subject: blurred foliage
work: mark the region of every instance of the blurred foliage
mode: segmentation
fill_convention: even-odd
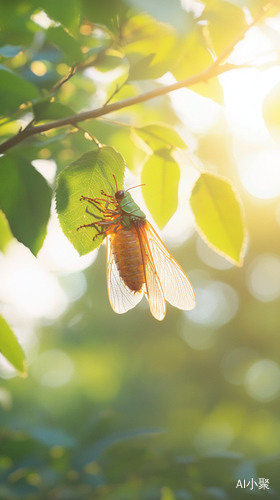
[[[279,398],[266,395],[266,387],[278,382],[279,296],[272,300],[258,300],[248,289],[249,276],[259,257],[279,258],[279,199],[255,201],[244,189],[236,172],[229,128],[222,120],[206,134],[187,134],[167,94],[120,110],[106,117],[57,128],[27,138],[0,157],[0,264],[5,282],[4,259],[16,239],[37,255],[45,241],[55,181],[35,168],[34,160],[46,161],[50,171],[53,159],[57,168],[57,210],[63,230],[82,255],[94,248],[93,230],[75,231],[80,224],[91,222],[80,196],[99,196],[101,186],[107,193],[113,191],[112,172],[122,188],[125,165],[148,186],[142,194],[152,217],[162,229],[177,210],[180,178],[190,173],[178,151],[209,169],[192,182],[191,203],[198,228],[209,243],[237,263],[241,261],[244,242],[243,216],[233,183],[242,198],[250,243],[243,269],[233,267],[195,235],[178,247],[174,237],[172,251],[184,269],[193,270],[190,276],[198,293],[197,316],[188,316],[170,307],[164,324],[157,324],[148,314],[145,302],[124,316],[116,316],[109,307],[105,287],[105,253],[102,247],[94,265],[83,272],[57,273],[56,280],[70,303],[61,316],[30,316],[14,312],[9,288],[0,291],[0,350],[17,370],[24,374],[24,363],[21,349],[8,323],[16,329],[35,330],[28,379],[3,375],[0,390],[0,499],[49,500],[187,500],[280,498],[280,428]],[[246,26],[246,21],[268,3],[263,0],[205,0],[196,3],[206,6],[201,14],[182,8],[180,1],[112,0],[0,0],[0,143],[10,140],[21,130],[117,102],[165,86],[159,78],[170,72],[178,81],[206,70]],[[263,116],[272,138],[279,140],[279,83],[264,100]],[[193,91],[223,105],[223,89],[215,71],[210,79],[203,79],[190,87]],[[263,362],[264,377],[259,381],[251,369]],[[21,300],[30,282],[24,278],[16,299]],[[258,489],[259,478],[269,478],[269,490]],[[84,279],[87,289],[80,293],[76,274]],[[276,1],[268,15],[277,15],[280,9]],[[14,284],[20,279],[15,269]],[[20,264],[15,253],[14,265]]]

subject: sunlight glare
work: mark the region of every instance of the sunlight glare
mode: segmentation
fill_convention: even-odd
[[[71,273],[60,277],[60,283],[61,283],[69,301],[69,302],[73,302],[77,300],[84,295],[87,289],[87,283],[85,275],[81,272],[74,272],[76,273]]]
[[[169,96],[176,113],[190,131],[194,133],[206,133],[211,128],[212,128],[221,116],[222,112],[221,106],[210,99],[202,96],[188,88],[182,88],[170,93]],[[175,83],[177,81],[170,71],[156,81],[164,85],[169,85]]]
[[[60,350],[53,349],[48,351],[43,352],[32,365],[31,372],[35,379],[43,385],[50,387],[59,387],[66,384],[70,380],[73,375],[75,371],[73,363],[67,354]]]
[[[240,69],[231,71],[218,76],[224,90],[225,108],[225,116],[228,124],[234,136],[243,143],[257,145],[263,144],[265,145],[273,143],[265,124],[262,114],[262,103],[264,98],[280,79],[280,67],[274,67],[262,72],[254,68]]]
[[[235,266],[225,258],[220,255],[217,253],[204,242],[201,237],[197,237],[197,252],[202,261],[209,266],[216,269],[225,270],[226,270],[231,268]]]
[[[186,320],[185,316],[183,316],[178,326],[179,333],[187,344],[193,349],[198,350],[202,350],[209,349],[214,344],[216,340],[215,331],[213,328],[201,328],[201,325],[195,324],[190,325],[190,322]]]
[[[30,322],[28,325],[13,326],[13,322],[10,322],[14,332],[19,341],[19,342],[22,347],[25,354],[27,365],[30,365],[36,358],[38,354],[39,350],[39,341],[34,328],[32,327]]]
[[[15,307],[14,315],[16,318],[16,310],[24,317],[26,316],[36,318],[42,317],[54,319],[64,312],[68,305],[68,301],[66,295],[59,284],[57,277],[45,270],[27,248],[16,242],[11,242],[6,254],[0,258],[0,272],[1,276],[0,285],[0,299],[3,298],[6,303]]]
[[[59,23],[54,23],[47,15],[42,9],[41,11],[31,16],[31,18],[36,24],[45,29],[47,29],[53,24],[59,25]]]
[[[4,379],[9,379],[14,377],[18,375],[16,370],[13,367],[0,352],[0,377]]]
[[[250,366],[255,362],[259,360],[259,356],[257,352],[252,349],[244,347],[240,347],[232,350],[224,356],[221,362],[221,370],[225,379],[232,384],[237,385],[243,385],[245,381],[246,374]]]
[[[42,176],[51,184],[55,181],[57,166],[55,161],[53,160],[41,159],[36,159],[38,160],[33,160],[31,163]]]
[[[66,296],[59,285],[56,277],[48,273],[42,269],[27,265],[12,272],[9,284],[10,291],[17,306],[31,316],[36,318],[43,317],[54,319],[60,316],[65,310],[68,304]]]
[[[259,27],[253,26],[246,34],[244,38],[235,46],[234,50],[228,59],[228,63],[239,65],[248,63],[249,64],[260,64],[265,63],[269,61],[277,61],[277,53],[274,48],[273,44],[269,37],[265,35]]]
[[[247,391],[252,398],[258,401],[263,402],[271,401],[279,395],[280,391],[280,369],[277,363],[269,359],[264,359],[253,364],[247,373],[245,381]]]
[[[67,273],[84,270],[94,262],[98,254],[97,249],[84,256],[80,257],[78,253],[63,233],[58,221],[57,216],[53,213],[49,222],[47,230],[47,235],[42,248],[38,254],[38,259],[48,270],[63,273]]]
[[[208,279],[202,278],[195,272],[191,270],[189,277],[194,287],[196,293],[197,303],[195,309],[184,313],[187,319],[197,324],[215,327],[219,327],[224,325],[232,320],[236,314],[239,306],[239,301],[237,293],[231,286],[226,283],[219,281],[214,281],[209,278]]]
[[[209,421],[204,424],[199,430],[196,435],[194,439],[194,443],[196,448],[199,453],[210,453],[222,451],[227,449],[230,445],[234,438],[234,431],[232,427],[229,423],[221,421]]]
[[[265,302],[269,302],[278,299],[280,296],[280,259],[277,255],[269,254],[261,254],[251,264],[247,273],[247,285],[251,294],[258,300]]]
[[[265,199],[269,199],[274,198],[280,195],[280,152],[275,149],[264,149],[254,151],[243,156],[238,163],[240,178],[243,185],[248,192],[256,198]]]

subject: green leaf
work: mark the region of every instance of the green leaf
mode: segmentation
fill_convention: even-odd
[[[272,139],[278,143],[280,142],[280,83],[278,83],[270,92],[265,98],[263,102],[262,108],[262,112],[264,120]]]
[[[151,66],[154,58],[154,54],[150,54],[142,58],[141,55],[136,56],[136,62],[132,62],[133,60],[130,56],[130,66],[129,70],[128,81],[133,81],[152,78],[159,78],[161,75],[162,77],[161,70],[159,76],[157,74],[155,70],[154,72]]]
[[[41,99],[37,101],[32,103],[34,118],[36,122],[43,120],[55,120],[74,115],[75,113],[71,108],[56,101],[52,102],[52,98],[49,96]]]
[[[9,223],[12,233],[18,240],[29,248],[35,256],[42,246],[46,233],[46,226],[49,218],[50,212],[52,193],[50,188],[46,181],[26,159],[19,159],[8,155],[0,157],[0,206],[5,214]]]
[[[24,355],[23,351],[17,339],[12,330],[8,324],[2,316],[0,316],[0,351],[2,354],[23,377],[27,377],[27,372]]]
[[[62,50],[66,57],[69,64],[72,65],[75,63],[81,62],[85,59],[85,55],[81,51],[81,44],[72,36],[61,26],[56,27],[52,27],[48,29],[46,34],[49,41],[57,47]]]
[[[141,13],[129,19],[122,28],[122,35],[121,42],[130,64],[129,80],[145,79],[154,78],[158,78],[167,72],[172,58],[172,50],[175,45],[176,39],[175,30],[168,24],[158,22],[147,14]]]
[[[188,148],[184,142],[179,135],[173,128],[169,126],[164,124],[154,123],[146,126],[137,128],[135,127],[133,131],[138,137],[147,144],[152,151],[155,151],[167,148],[173,149],[177,147],[180,148]]]
[[[74,35],[78,35],[79,22],[81,9],[80,0],[41,0],[40,5],[49,17],[55,21],[58,21]]]
[[[4,253],[6,249],[7,246],[13,237],[12,233],[10,229],[9,225],[4,213],[0,210],[0,250]]]
[[[39,94],[38,89],[34,85],[27,81],[17,76],[10,71],[5,68],[4,66],[0,65],[0,92],[1,96],[0,103],[0,114],[4,115],[9,113],[17,109],[21,104],[30,100],[38,98]]]
[[[113,174],[115,175],[119,189],[123,188],[125,164],[122,156],[112,147],[104,145],[96,149],[85,154],[61,172],[58,179],[58,183],[56,193],[56,208],[61,226],[64,233],[80,255],[86,254],[98,247],[102,242],[105,236],[98,236],[93,242],[93,238],[98,233],[94,227],[84,228],[77,230],[82,224],[91,224],[95,221],[103,218],[101,213],[93,206],[85,201],[80,201],[81,195],[91,198],[101,197],[101,189],[113,196],[116,190]],[[87,208],[95,217],[86,212]]]
[[[12,45],[11,45],[8,44],[1,47],[0,48],[0,56],[2,56],[6,58],[12,58],[19,54],[20,51],[22,50],[20,46]]]
[[[191,33],[181,40],[176,57],[176,61],[171,70],[174,76],[178,81],[197,74],[203,71],[213,63],[213,59],[207,47],[201,30],[201,26],[197,26],[196,30],[191,32]],[[220,104],[224,105],[223,89],[217,77],[213,77],[207,81],[195,84],[187,87],[203,96],[210,98]]]
[[[201,17],[201,20],[207,21],[207,26],[211,41],[211,47],[215,52],[218,56],[235,38],[245,27],[246,25],[244,14],[240,8],[226,1],[220,0],[206,0],[206,6]]]
[[[142,188],[143,196],[148,209],[160,229],[161,229],[165,226],[177,209],[178,203],[178,190],[180,175],[180,170],[178,165],[170,155],[167,149],[158,152],[150,157],[144,165],[142,172],[141,181],[147,185]]]
[[[215,251],[223,256],[236,265],[241,266],[243,262],[243,255],[245,235],[244,221],[243,216],[242,207],[237,195],[231,183],[227,180],[213,174],[206,173],[202,173],[193,188],[190,200],[190,204],[194,215],[198,230],[202,237]]]

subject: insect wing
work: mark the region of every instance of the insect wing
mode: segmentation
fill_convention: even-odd
[[[107,237],[107,282],[109,299],[112,309],[117,313],[121,314],[126,312],[136,306],[137,303],[139,303],[143,296],[143,291],[136,293],[132,291],[126,286],[121,277],[118,270],[110,242],[110,234]]]
[[[140,230],[144,238],[144,233],[147,240],[155,267],[161,283],[165,299],[171,304],[176,307],[185,310],[190,310],[194,308],[196,303],[195,293],[191,284],[185,273],[176,261],[171,255],[149,222],[147,220],[145,224]]]
[[[140,243],[141,250],[142,254],[142,258],[144,269],[145,278],[146,294],[149,304],[150,310],[153,316],[160,321],[164,319],[166,312],[166,306],[163,289],[161,285],[160,279],[157,273],[156,267],[151,252],[148,240],[144,228],[146,226],[140,223],[136,227]]]

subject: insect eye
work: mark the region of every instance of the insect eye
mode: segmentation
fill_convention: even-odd
[[[118,200],[118,201],[123,199],[124,195],[124,191],[122,190],[120,190],[116,192],[115,195],[116,200]]]

